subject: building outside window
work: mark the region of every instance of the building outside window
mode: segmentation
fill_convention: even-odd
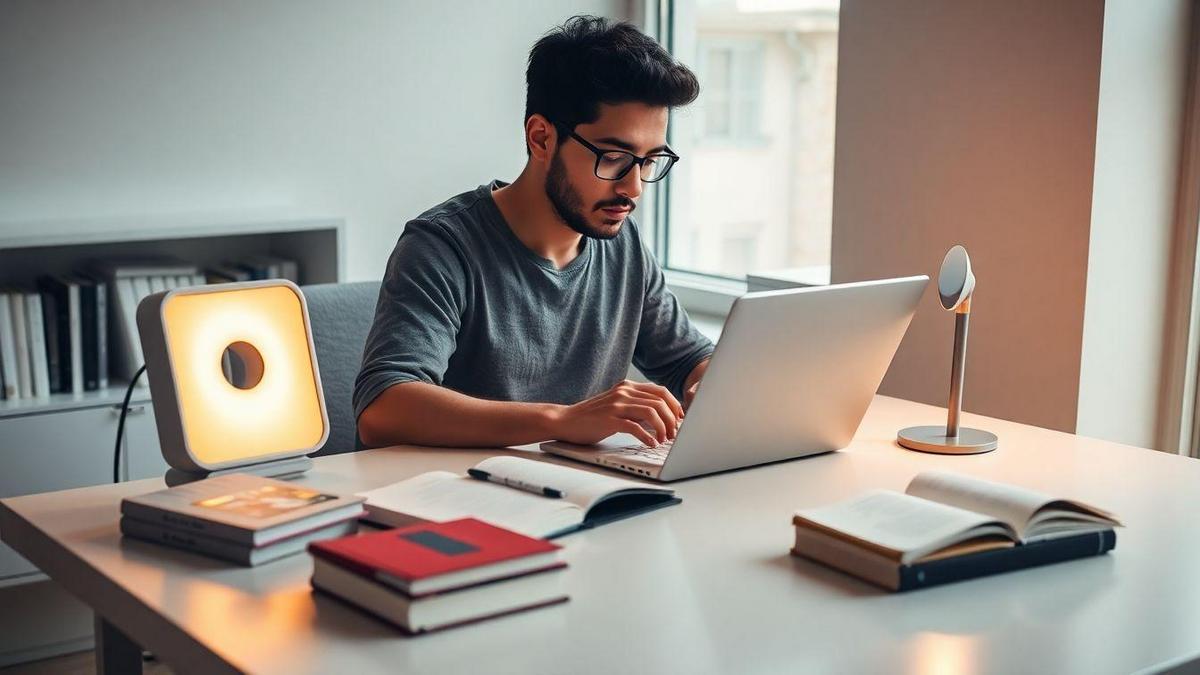
[[[702,86],[697,104],[673,113],[670,143],[685,159],[673,169],[662,221],[666,234],[659,237],[659,255],[671,269],[739,279],[752,272],[804,268],[829,268],[830,251],[838,14],[839,0],[666,0],[674,20],[669,42],[675,55],[695,70]]]

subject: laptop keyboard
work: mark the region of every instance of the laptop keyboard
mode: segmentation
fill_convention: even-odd
[[[669,440],[656,447],[652,447],[642,444],[636,444],[617,448],[611,451],[614,454],[621,457],[629,457],[661,463],[665,461],[667,455],[670,451],[673,444],[673,440]]]

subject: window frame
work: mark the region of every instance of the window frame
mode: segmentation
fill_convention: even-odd
[[[670,217],[669,208],[673,177],[669,173],[664,180],[654,184],[654,189],[646,195],[651,202],[647,211],[651,221],[645,224],[645,234],[652,251],[662,267],[668,286],[687,311],[716,318],[725,317],[736,299],[747,292],[746,280],[719,275],[675,268],[671,264],[669,247]],[[674,54],[674,34],[676,23],[675,0],[645,0],[643,22],[645,32],[655,38],[669,53]],[[673,140],[673,125],[669,125],[667,139],[669,146]]]

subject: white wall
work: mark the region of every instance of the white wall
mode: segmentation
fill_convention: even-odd
[[[1182,133],[1191,4],[1190,0],[1109,0],[1105,7],[1103,51],[1101,64],[1095,172],[1080,376],[1077,433],[1143,446],[1154,446],[1167,295],[1169,259]]]
[[[625,14],[623,0],[456,0],[452,2],[385,0],[204,0],[186,3],[157,0],[7,0],[0,5],[0,235],[15,222],[44,219],[247,210],[282,206],[348,218],[347,280],[378,278],[404,222],[432,205],[496,177],[513,179],[523,164],[524,69],[529,48],[544,31],[574,13]]]

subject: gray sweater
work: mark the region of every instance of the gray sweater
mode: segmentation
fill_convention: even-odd
[[[665,286],[663,273],[641,239],[635,221],[628,219],[616,238],[609,240],[584,238],[581,253],[561,270],[526,247],[508,226],[490,193],[503,183],[494,182],[452,198],[408,223],[389,260],[352,399],[356,417],[383,391],[398,382],[421,381],[440,385],[473,397],[494,400],[572,404],[605,391],[624,378],[631,362],[650,379],[667,387],[681,400],[683,382],[694,367],[713,352],[713,344],[696,330],[673,294]]]

